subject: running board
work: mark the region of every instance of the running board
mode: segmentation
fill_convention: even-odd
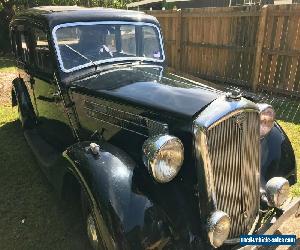
[[[47,169],[48,169],[55,164],[58,159],[60,154],[48,143],[39,135],[36,129],[32,129],[30,130],[26,130],[24,131],[24,135],[28,144],[35,156],[38,162],[42,165]]]

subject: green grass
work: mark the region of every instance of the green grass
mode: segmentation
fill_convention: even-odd
[[[55,193],[41,171],[25,141],[19,122],[17,120],[17,109],[13,108],[0,106],[0,181],[1,185],[0,200],[0,249],[88,249],[88,244],[85,239],[83,234],[84,230],[81,225],[79,213],[74,210],[58,199]]]
[[[279,123],[287,134],[292,144],[295,154],[298,170],[297,173],[298,181],[291,189],[291,194],[295,196],[300,196],[300,137],[300,125],[299,123],[297,124],[280,120]]]
[[[15,66],[14,60],[11,58],[6,58],[0,57],[0,73],[14,73],[16,71]]]

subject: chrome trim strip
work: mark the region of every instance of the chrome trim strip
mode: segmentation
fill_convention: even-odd
[[[89,100],[84,100],[84,109],[87,116],[101,121],[127,130],[147,137],[160,134],[167,134],[169,131],[167,123],[163,123],[145,117],[128,112],[109,107],[109,106],[97,103]]]
[[[154,62],[164,62],[165,58],[162,35],[158,26],[154,24],[150,23],[140,22],[115,21],[114,21],[99,21],[95,22],[80,22],[66,23],[60,24],[55,26],[52,31],[52,35],[57,56],[61,70],[66,73],[70,73],[80,69],[88,67],[93,65],[94,64],[98,65],[98,64],[110,62],[133,61],[138,61],[138,60]],[[156,28],[157,31],[159,36],[160,43],[162,55],[162,59],[157,59],[142,57],[126,57],[114,58],[96,61],[92,63],[88,63],[74,67],[70,69],[65,69],[64,67],[57,40],[56,31],[61,28],[66,27],[82,26],[93,25],[98,25],[100,24],[127,24],[139,26],[150,26]]]

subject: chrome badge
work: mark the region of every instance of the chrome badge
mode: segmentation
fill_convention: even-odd
[[[243,129],[243,125],[245,120],[246,120],[246,117],[245,113],[242,113],[240,114],[235,117],[235,121],[237,125],[240,129]]]
[[[236,90],[233,90],[230,92],[226,94],[226,99],[229,101],[237,101],[241,100],[242,96],[240,90],[238,89],[234,89]]]

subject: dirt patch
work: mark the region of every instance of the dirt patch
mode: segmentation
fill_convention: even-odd
[[[13,79],[17,77],[16,73],[10,73],[0,72],[0,105],[4,106],[8,106],[11,105],[11,88]]]

